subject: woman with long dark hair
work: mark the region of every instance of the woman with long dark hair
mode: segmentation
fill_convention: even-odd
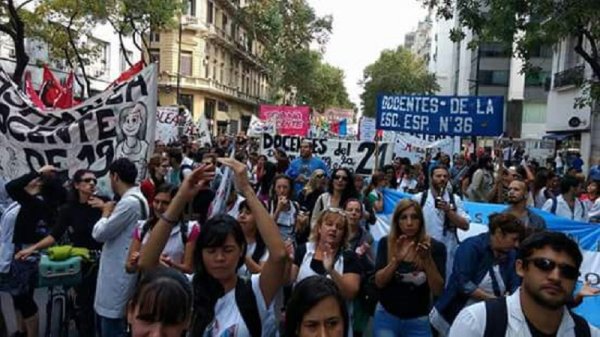
[[[258,160],[256,168],[257,194],[259,198],[263,203],[267,203],[269,199],[269,194],[274,178],[276,175],[276,165],[273,163],[268,161],[268,158],[264,155],[258,156]]]
[[[347,337],[350,326],[349,317],[345,302],[334,282],[327,278],[320,276],[312,276],[303,280],[297,284],[293,291],[286,310],[285,333],[285,337],[311,337],[315,336],[340,337]]]
[[[140,183],[140,189],[143,194],[147,200],[149,205],[153,205],[153,200],[155,193],[156,188],[160,186],[166,182],[166,177],[169,167],[170,167],[168,158],[160,155],[153,155],[150,159],[147,166],[148,166],[149,177]]]
[[[245,199],[239,206],[239,212],[237,220],[241,226],[246,242],[246,252],[244,264],[238,269],[238,276],[247,277],[253,274],[261,274],[262,268],[268,257],[268,252],[264,241],[258,231],[256,220],[257,220]]]
[[[346,168],[339,168],[334,170],[330,180],[327,192],[320,195],[315,204],[311,218],[311,226],[314,226],[324,210],[331,208],[336,208],[341,209],[347,201],[349,199],[354,198],[358,198],[358,194],[355,188],[353,176],[351,172]]]
[[[433,239],[426,234],[424,218],[420,205],[416,201],[405,199],[399,202],[393,214],[392,219],[390,234],[380,240],[377,253],[375,284],[380,290],[380,295],[374,318],[374,336],[431,336],[431,331],[427,317],[431,306],[431,298],[440,295],[444,289],[444,281],[446,258],[446,250],[443,244]]]
[[[274,178],[270,201],[268,204],[268,208],[279,229],[281,237],[285,240],[293,240],[296,221],[296,216],[300,208],[299,204],[293,200],[294,193],[293,188],[294,184],[292,179],[285,175],[278,175]]]
[[[191,320],[192,310],[192,288],[187,278],[182,274],[170,268],[157,268],[144,274],[137,286],[127,306],[127,318],[132,337],[146,337],[150,336],[177,337],[184,336]]]
[[[193,273],[193,261],[196,244],[200,229],[197,223],[192,221],[188,222],[180,219],[176,225],[172,228],[168,241],[161,255],[160,262],[165,266],[173,268],[185,273]],[[163,184],[158,187],[155,194],[152,205],[152,213],[149,219],[140,221],[137,228],[134,231],[129,250],[129,254],[126,265],[126,269],[129,273],[133,273],[137,271],[137,266],[142,246],[146,244],[151,236],[154,228],[160,217],[167,209],[177,191],[177,187],[169,184]]]
[[[219,336],[231,332],[240,337],[253,337],[270,336],[275,333],[276,326],[272,304],[275,295],[279,292],[284,281],[284,272],[288,259],[286,248],[275,223],[257,197],[247,178],[246,165],[229,158],[220,158],[219,162],[233,169],[237,187],[245,197],[248,205],[256,219],[258,231],[264,239],[269,256],[260,273],[251,276],[250,280],[240,279],[236,273],[245,260],[246,242],[242,228],[234,218],[226,215],[217,215],[204,223],[198,240],[194,258],[195,272],[193,281],[194,297],[191,336]],[[142,249],[139,265],[142,270],[148,270],[158,265],[161,253],[166,244],[172,228],[188,202],[192,200],[201,190],[206,189],[210,181],[214,176],[214,167],[203,165],[195,170],[185,179],[167,210],[159,219],[148,242]]]

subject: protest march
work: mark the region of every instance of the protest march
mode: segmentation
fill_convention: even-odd
[[[159,106],[156,63],[128,73],[91,98],[52,109],[40,108],[32,94],[24,91],[0,68],[0,290],[3,294],[1,334],[13,326],[12,336],[35,336],[45,330],[46,336],[144,336],[143,329],[165,329],[161,336],[307,336],[305,329],[321,336],[488,336],[529,327],[533,336],[600,336],[600,182],[577,168],[565,170],[524,158],[516,139],[502,144],[503,97],[379,95],[376,118],[362,117],[353,136],[346,123],[315,120],[309,106],[262,105],[245,130],[234,134],[216,134],[205,118],[181,106]],[[537,330],[531,318],[543,315],[563,322],[557,335]],[[461,145],[464,137],[490,137],[494,145],[472,150]],[[505,319],[490,320],[492,310],[502,310]]]

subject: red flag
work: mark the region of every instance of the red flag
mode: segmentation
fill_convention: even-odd
[[[339,122],[332,122],[330,126],[330,132],[337,134],[339,134],[340,124]]]
[[[60,97],[64,91],[64,89],[58,80],[45,64],[43,67],[43,78],[42,85],[40,89],[40,95],[41,99],[45,106],[50,108],[54,108],[57,101]]]
[[[130,68],[121,74],[109,87],[113,86],[128,80],[139,73],[139,72],[143,70],[144,66],[144,65],[143,61],[139,61],[139,62],[135,64]]]
[[[31,74],[28,70],[25,74],[25,87],[26,93],[30,99],[35,105],[37,107],[42,110],[45,110],[46,107],[33,87],[31,80]]]
[[[66,109],[72,107],[78,103],[73,98],[73,88],[74,76],[73,72],[70,72],[64,87],[60,95],[55,102],[54,108]]]
[[[376,140],[377,140],[381,141],[383,138],[383,130],[377,130],[376,133]]]

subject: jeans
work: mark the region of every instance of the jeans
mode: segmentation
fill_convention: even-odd
[[[431,337],[432,335],[430,326],[428,316],[424,316],[410,319],[401,319],[389,313],[379,304],[374,315],[373,330],[373,336],[376,337]]]
[[[126,318],[120,318],[116,319],[108,318],[98,315],[97,316],[97,323],[100,337],[127,337],[127,322]]]

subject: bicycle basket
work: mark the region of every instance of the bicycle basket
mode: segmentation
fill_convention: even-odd
[[[82,279],[81,261],[82,261],[81,257],[71,257],[62,261],[53,261],[46,255],[42,255],[39,265],[39,275],[38,282],[40,287],[61,286],[73,286],[81,283]]]

